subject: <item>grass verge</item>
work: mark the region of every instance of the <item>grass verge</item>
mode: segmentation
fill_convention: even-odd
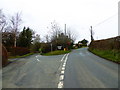
[[[54,51],[42,54],[42,55],[49,56],[54,55],[58,55],[65,54],[71,52],[71,50],[66,51],[62,50],[56,50],[58,51]]]
[[[91,49],[89,48],[88,50],[96,55],[97,55],[105,59],[118,63],[120,63],[120,51],[112,50],[105,50]]]
[[[9,59],[19,58],[23,58],[34,54],[35,53],[30,53],[20,56],[10,56]]]

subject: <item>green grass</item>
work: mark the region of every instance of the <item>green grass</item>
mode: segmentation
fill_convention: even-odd
[[[108,60],[110,60],[114,62],[120,63],[120,51],[112,50],[102,50],[94,49],[90,49],[88,50],[95,54],[99,56]]]
[[[71,52],[70,50],[68,51],[60,50],[56,50],[58,51],[54,51],[42,54],[42,55],[49,56],[54,55],[58,55],[65,54]]]
[[[19,58],[23,58],[34,54],[35,53],[30,53],[20,56],[10,56],[9,59]]]

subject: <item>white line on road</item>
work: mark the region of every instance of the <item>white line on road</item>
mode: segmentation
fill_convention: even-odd
[[[64,67],[65,67],[64,63],[63,66]]]
[[[65,67],[62,67],[62,70],[65,70]]]
[[[58,88],[63,88],[63,81],[60,81],[58,84]]]
[[[38,59],[36,60],[40,62],[40,60]]]
[[[66,63],[67,62],[69,53],[66,55],[65,62]]]
[[[66,65],[65,61],[63,64],[64,65]]]
[[[62,62],[64,58],[67,54],[66,54],[62,57],[61,62]]]
[[[61,74],[60,76],[59,79],[60,80],[58,84],[58,88],[63,88],[64,85],[63,80],[64,80],[64,72],[65,72],[66,63],[68,59],[68,55],[69,55],[69,53],[64,55],[64,56],[62,57],[61,61],[63,61],[64,57],[65,57],[64,63],[63,63],[62,69],[60,74]],[[65,57],[66,56],[66,57]]]
[[[64,74],[64,71],[61,71],[61,74]]]
[[[63,81],[64,77],[64,75],[60,75],[60,79],[58,80]]]

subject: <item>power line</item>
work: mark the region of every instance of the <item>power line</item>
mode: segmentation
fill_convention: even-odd
[[[117,13],[115,14],[110,17],[106,19],[101,22],[100,22],[94,26],[92,27],[96,27],[104,23],[117,15],[119,14]]]

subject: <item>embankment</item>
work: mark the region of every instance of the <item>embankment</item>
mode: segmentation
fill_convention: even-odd
[[[106,59],[119,63],[120,63],[120,36],[116,36],[118,37],[111,38],[100,40],[92,41],[89,46],[89,51],[90,51],[95,54]]]

